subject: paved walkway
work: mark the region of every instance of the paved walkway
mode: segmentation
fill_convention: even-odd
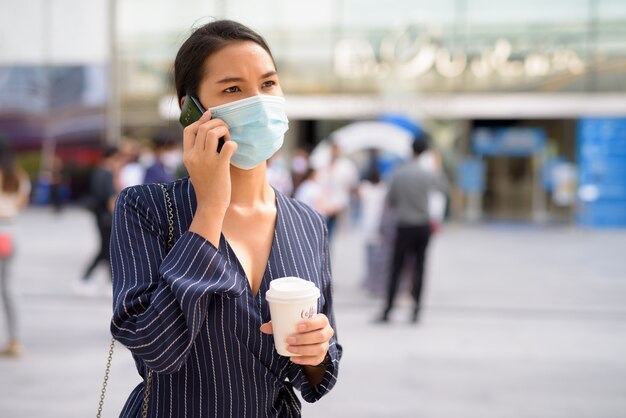
[[[382,303],[359,290],[363,259],[359,233],[347,227],[340,230],[334,245],[335,296],[339,338],[346,349],[339,382],[333,392],[316,404],[304,406],[304,417],[543,418],[626,418],[626,231],[587,231],[574,228],[543,228],[504,226],[449,226],[434,240],[430,253],[425,312],[419,325],[409,325],[410,301],[404,294],[389,326],[371,324]],[[95,230],[87,213],[72,208],[57,216],[43,209],[31,209],[21,218],[19,255],[13,269],[26,354],[18,360],[0,359],[0,418],[65,418],[94,416],[109,338],[110,296],[80,297],[73,294],[72,287],[96,249]],[[129,353],[119,346],[115,358],[104,416],[116,417],[127,394],[139,380]],[[101,270],[98,278],[104,283],[105,271]]]

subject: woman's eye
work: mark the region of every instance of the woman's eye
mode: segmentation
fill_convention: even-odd
[[[233,93],[241,91],[238,86],[233,86],[225,89],[224,92],[229,93]]]
[[[262,86],[263,88],[267,88],[272,87],[276,85],[276,82],[272,80],[271,80],[263,83]]]

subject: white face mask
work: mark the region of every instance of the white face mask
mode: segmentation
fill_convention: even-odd
[[[182,152],[179,150],[173,150],[167,151],[162,153],[160,159],[164,166],[171,170],[175,170],[179,167],[182,162]]]
[[[222,119],[228,126],[231,139],[236,142],[238,146],[237,150],[231,159],[231,164],[242,169],[251,169],[267,160],[279,150],[283,143],[285,133],[288,129],[288,120],[285,114],[284,107],[285,100],[282,96],[258,95],[215,107],[210,109],[212,118]]]

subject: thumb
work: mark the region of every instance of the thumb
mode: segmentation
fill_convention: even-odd
[[[271,321],[261,325],[260,330],[262,333],[267,334],[271,334],[273,333],[273,329]]]

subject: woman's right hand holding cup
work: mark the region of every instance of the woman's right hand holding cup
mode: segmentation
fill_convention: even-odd
[[[238,145],[230,139],[227,125],[221,119],[211,119],[210,111],[206,111],[199,120],[191,124],[184,129],[183,145],[183,162],[190,176],[197,200],[197,206],[193,221],[190,226],[190,230],[204,237],[217,247],[219,242],[224,215],[230,203],[231,194],[230,161]],[[217,152],[218,144],[222,136],[225,141],[220,153]]]

